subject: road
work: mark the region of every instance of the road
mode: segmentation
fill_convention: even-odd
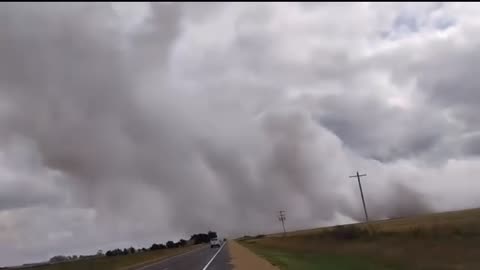
[[[178,256],[167,259],[155,264],[143,267],[137,270],[230,270],[232,269],[229,263],[230,259],[227,248],[227,245],[223,244],[221,248],[210,248],[209,246],[192,251]]]

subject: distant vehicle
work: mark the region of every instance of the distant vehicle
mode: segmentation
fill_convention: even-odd
[[[216,238],[212,238],[210,241],[210,247],[213,248],[215,247],[220,248],[221,244],[221,242]]]

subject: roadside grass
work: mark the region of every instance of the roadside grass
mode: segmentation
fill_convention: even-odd
[[[148,264],[193,250],[201,247],[205,245],[194,245],[185,247],[143,252],[122,256],[104,257],[80,260],[67,262],[41,266],[30,267],[25,269],[40,270],[128,270],[135,269]]]
[[[396,266],[378,263],[373,262],[367,258],[364,258],[356,256],[346,256],[330,254],[331,255],[323,254],[309,254],[294,252],[288,252],[275,250],[271,249],[254,247],[253,250],[259,255],[263,257],[282,270],[313,270],[324,269],[347,270],[394,270],[401,269]]]
[[[427,229],[427,230],[431,227],[453,227],[462,231],[480,233],[480,209],[469,209],[465,210],[428,214],[408,217],[384,220],[372,221],[368,225],[364,223],[353,224],[358,227],[368,229],[372,227],[378,232],[402,232],[409,231],[416,228]],[[328,227],[300,230],[287,232],[287,236],[292,236],[309,235],[322,232],[326,230],[332,229],[337,226],[331,226],[333,227]],[[283,233],[275,233],[267,236],[271,237],[279,237],[283,236]]]
[[[253,237],[244,237],[237,240],[246,246],[284,269],[321,269],[319,265],[327,269],[403,269],[414,270],[480,269],[480,250],[477,246],[480,242],[480,208],[462,211],[431,214],[427,215],[372,222],[368,224],[356,224],[291,232],[287,233],[287,237],[281,237],[277,234],[269,235],[261,238]]]

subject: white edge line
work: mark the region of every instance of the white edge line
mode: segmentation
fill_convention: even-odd
[[[202,270],[206,270],[211,263],[212,263],[215,258],[223,248],[226,243],[227,242],[224,242],[217,252],[214,255],[210,260],[204,267]]]
[[[151,267],[157,264],[165,262],[176,258],[179,257],[192,253],[199,250],[206,249],[206,246],[204,247],[197,248],[187,252],[178,254],[173,256],[162,259],[156,262],[152,262],[151,264],[146,265],[139,268],[135,268],[135,270],[140,270],[145,269],[149,267]]]

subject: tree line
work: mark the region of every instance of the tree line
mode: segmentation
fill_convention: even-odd
[[[96,255],[88,256],[54,256],[48,261],[52,263],[88,258],[103,256],[121,256],[138,253],[139,252],[145,252],[165,249],[169,249],[183,247],[189,245],[196,245],[205,243],[209,243],[212,238],[217,238],[217,233],[213,231],[209,231],[208,233],[193,234],[188,241],[184,239],[179,239],[181,240],[175,242],[170,240],[164,244],[160,243],[156,243],[152,244],[149,248],[143,248],[135,249],[134,247],[124,248],[117,248],[103,253],[103,251],[99,250]]]
[[[122,249],[124,250],[118,249],[110,250],[105,253],[106,256],[119,256],[123,255],[134,254],[137,252],[142,252],[159,250],[166,249],[177,248],[186,246],[190,243],[191,245],[195,245],[205,243],[209,243],[210,239],[217,238],[217,232],[210,231],[206,233],[195,234],[191,236],[189,241],[182,239],[176,242],[172,241],[168,241],[164,244],[160,244],[154,243],[148,248],[143,248],[136,250],[132,247],[128,249]]]

